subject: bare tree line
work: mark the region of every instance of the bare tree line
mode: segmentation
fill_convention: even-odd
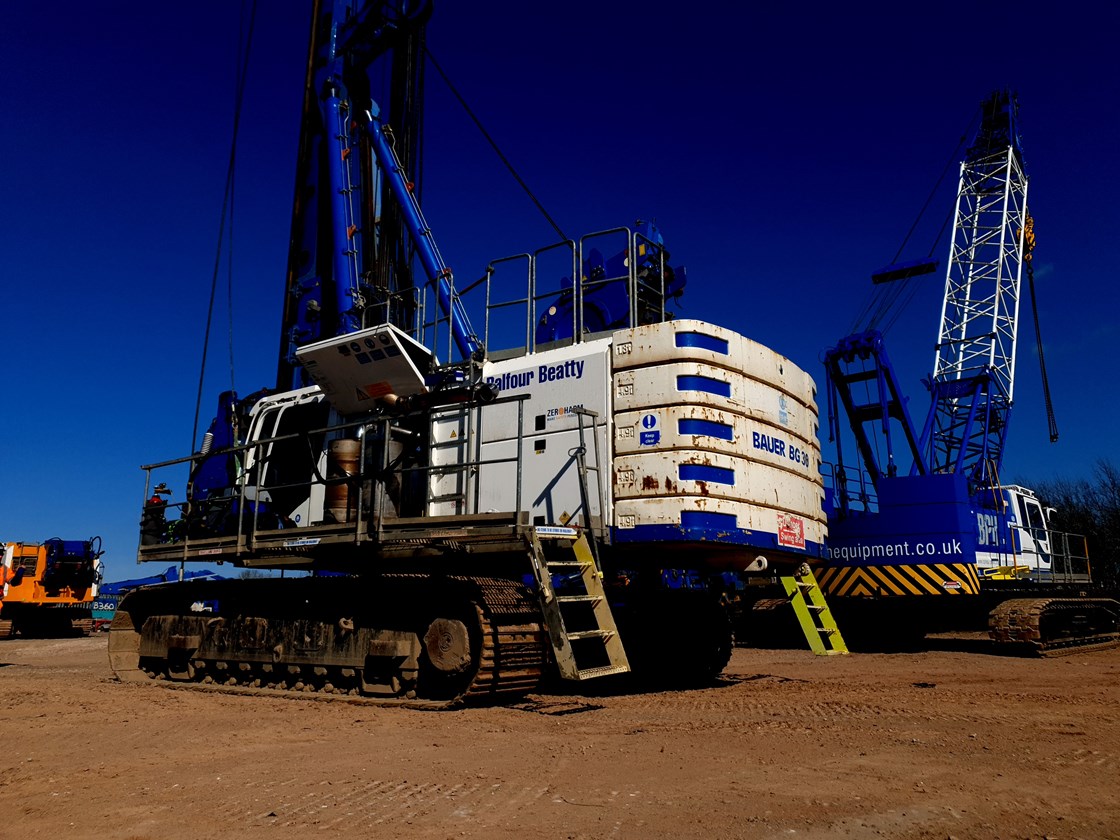
[[[1107,458],[1097,462],[1091,477],[1075,479],[1060,478],[1030,484],[1044,504],[1055,509],[1050,524],[1054,530],[1085,535],[1088,541],[1093,577],[1097,582],[1115,585],[1120,584],[1120,468]]]

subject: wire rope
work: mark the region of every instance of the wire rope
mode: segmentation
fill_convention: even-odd
[[[567,237],[559,226],[534,194],[475,114],[425,44],[424,50],[431,63],[454,97],[459,103],[516,181],[558,235],[562,241],[568,241]]]
[[[233,182],[235,178],[237,141],[249,58],[256,16],[256,0],[253,0],[249,16],[248,30],[243,42],[239,44],[233,126],[217,242],[202,350],[199,378],[191,440],[191,452],[196,445],[213,315],[227,220],[229,216],[229,228],[232,233]],[[232,364],[232,334],[230,338],[231,370],[231,380],[233,375]],[[227,294],[232,303],[232,288]],[[244,22],[244,0],[242,7],[242,22]]]
[[[864,305],[852,324],[850,333],[877,328],[887,318],[880,332],[887,333],[913,298],[918,287],[913,276],[875,287],[866,297]],[[929,207],[940,190],[945,178],[959,158],[960,151],[973,131],[981,112],[979,107],[973,114],[949,157],[899,246],[891,264],[897,263]],[[950,211],[930,246],[927,258],[932,258],[954,213]],[[906,292],[902,304],[897,303]]]

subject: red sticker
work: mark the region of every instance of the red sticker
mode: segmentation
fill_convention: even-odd
[[[801,549],[805,549],[805,531],[804,520],[798,517],[786,514],[778,514],[778,543],[782,546],[793,547]]]
[[[389,382],[384,381],[363,385],[364,392],[370,397],[380,397],[392,392],[392,387]]]

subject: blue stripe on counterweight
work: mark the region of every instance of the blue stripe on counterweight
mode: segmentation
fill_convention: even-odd
[[[733,469],[723,468],[700,464],[681,464],[678,471],[680,480],[703,481],[731,485],[735,485],[735,475]]]
[[[730,441],[733,440],[733,427],[728,424],[712,421],[697,419],[678,419],[678,433],[682,435],[702,435]]]
[[[695,332],[680,332],[675,335],[676,347],[693,347],[707,350],[725,355],[729,354],[729,345],[727,341],[707,334]]]
[[[697,511],[681,511],[680,523],[682,527],[692,529],[735,530],[737,526],[737,517],[732,514],[727,514]]]
[[[808,558],[824,558],[824,546],[807,539],[805,550],[780,545],[776,534],[746,529],[684,527],[683,523],[670,525],[642,525],[632,528],[612,528],[612,544],[635,546],[660,543],[668,547],[687,547],[689,551],[698,548],[707,551],[727,550],[733,552],[744,546],[788,556],[798,556]],[[648,552],[650,563],[656,563],[660,555]]]
[[[677,375],[677,391],[700,391],[726,397],[731,397],[731,388],[730,383],[699,375]]]

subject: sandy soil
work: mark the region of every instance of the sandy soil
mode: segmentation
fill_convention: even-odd
[[[1120,648],[1048,660],[994,656],[977,636],[934,640],[926,652],[818,658],[805,651],[737,649],[720,685],[701,690],[597,696],[538,694],[512,707],[421,712],[326,702],[220,695],[114,682],[107,664],[105,638],[0,642],[0,717],[5,755],[0,763],[0,837],[181,839],[212,838],[404,837],[571,838],[1120,838]]]

